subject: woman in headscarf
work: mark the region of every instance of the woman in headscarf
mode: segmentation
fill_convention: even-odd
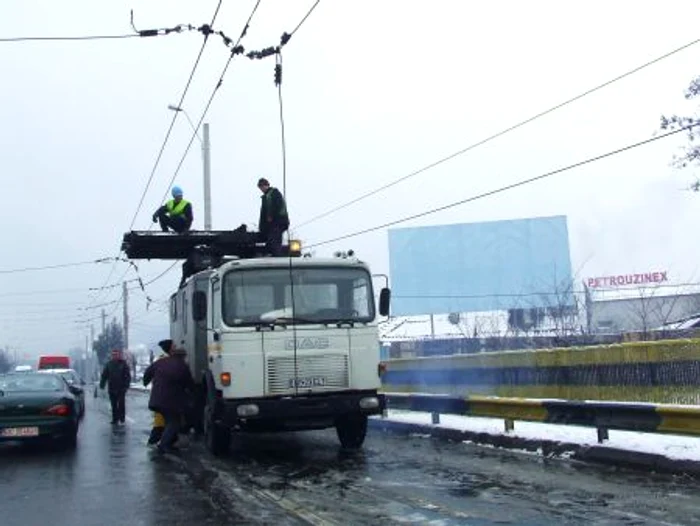
[[[148,445],[155,445],[160,441],[165,427],[165,420],[162,414],[158,412],[153,412],[153,426],[148,441]],[[162,349],[164,354],[160,355],[156,360],[159,360],[169,355],[173,347],[173,341],[170,339],[159,341],[158,346]]]

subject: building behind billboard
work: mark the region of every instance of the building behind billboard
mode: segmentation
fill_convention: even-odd
[[[565,215],[539,218],[395,229],[389,230],[390,267],[392,286],[392,310],[394,315],[409,316],[427,314],[546,309],[572,307],[574,303],[567,223]]]

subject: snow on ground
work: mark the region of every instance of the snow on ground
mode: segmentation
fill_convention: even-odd
[[[130,389],[140,391],[150,391],[151,389],[152,384],[150,384],[146,387],[144,387],[142,383],[138,382],[139,383],[133,383],[130,385]]]
[[[682,460],[700,461],[700,437],[685,437],[687,436],[609,430],[609,439],[601,445],[613,448],[637,452],[662,455],[671,459]],[[506,434],[530,440],[546,440],[579,445],[598,445],[596,428],[515,421],[515,430]],[[436,427],[499,435],[505,435],[503,419],[446,415],[440,415],[440,423]],[[390,421],[415,424],[432,427],[431,413],[397,410],[389,410],[386,419]]]

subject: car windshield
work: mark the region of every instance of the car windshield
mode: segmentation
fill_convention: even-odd
[[[371,322],[375,316],[371,277],[364,268],[311,266],[302,268],[273,268],[229,271],[224,277],[223,292],[223,321],[230,326],[254,325],[261,323],[285,320],[297,323],[332,323],[337,321],[356,322]]]
[[[65,389],[65,383],[61,378],[51,375],[25,373],[17,375],[8,375],[0,376],[0,390],[4,392],[33,391],[61,391]]]

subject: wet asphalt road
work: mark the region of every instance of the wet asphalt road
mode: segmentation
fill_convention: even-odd
[[[339,449],[333,432],[237,437],[231,456],[223,460],[209,456],[197,440],[177,457],[156,458],[144,445],[150,424],[145,395],[133,394],[127,400],[128,421],[125,427],[111,428],[105,400],[91,400],[75,452],[0,445],[0,522],[3,526],[26,525],[107,525],[338,524],[386,524],[481,525],[504,524],[544,525],[575,524],[700,524],[700,482],[692,480],[583,465],[415,436],[409,437],[372,431],[362,452],[346,453]]]

